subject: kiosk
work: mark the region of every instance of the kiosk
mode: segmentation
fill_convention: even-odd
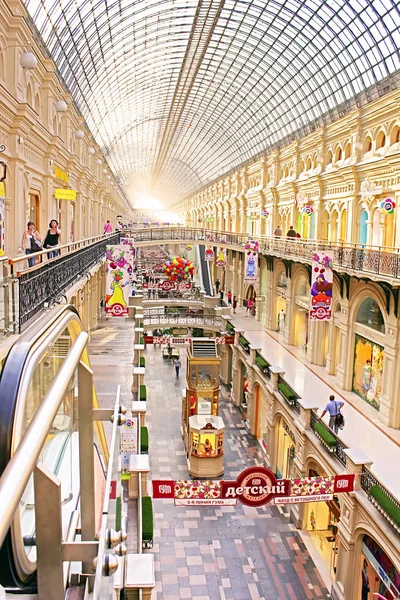
[[[188,459],[188,469],[191,476],[211,479],[222,475],[224,471],[223,462],[223,438],[225,429],[223,419],[219,416],[194,415],[189,418],[189,436]]]

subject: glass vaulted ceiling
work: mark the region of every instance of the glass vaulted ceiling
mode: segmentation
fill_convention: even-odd
[[[141,182],[158,186],[160,198],[172,204],[281,139],[325,115],[389,76],[400,68],[399,2],[394,0],[86,0],[26,0],[26,5],[82,113],[120,182],[128,188]]]

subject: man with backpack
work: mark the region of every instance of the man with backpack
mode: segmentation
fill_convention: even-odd
[[[329,401],[326,405],[324,410],[319,418],[321,420],[326,413],[329,413],[329,428],[333,430],[337,435],[339,428],[343,430],[344,424],[344,418],[340,411],[344,405],[344,401],[336,401],[334,395],[330,395]]]

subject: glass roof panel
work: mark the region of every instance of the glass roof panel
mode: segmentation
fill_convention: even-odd
[[[390,75],[400,66],[398,23],[400,16],[398,0],[173,0],[25,0],[26,5],[75,100],[116,175],[129,192],[138,182],[146,185],[167,204],[172,204],[311,121],[322,117],[329,123],[328,111]]]

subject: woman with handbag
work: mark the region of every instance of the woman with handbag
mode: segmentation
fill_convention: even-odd
[[[27,229],[24,231],[21,242],[21,247],[27,256],[28,255],[38,252],[42,250],[42,239],[39,233],[35,228],[35,223],[30,220],[27,224]],[[35,266],[36,262],[36,257],[28,258],[28,263],[29,267]]]
[[[43,245],[44,248],[54,248],[60,245],[60,237],[61,231],[57,220],[54,219],[49,222],[49,229],[46,235]],[[55,250],[48,253],[48,258],[51,259],[55,257],[60,255],[60,250]]]

